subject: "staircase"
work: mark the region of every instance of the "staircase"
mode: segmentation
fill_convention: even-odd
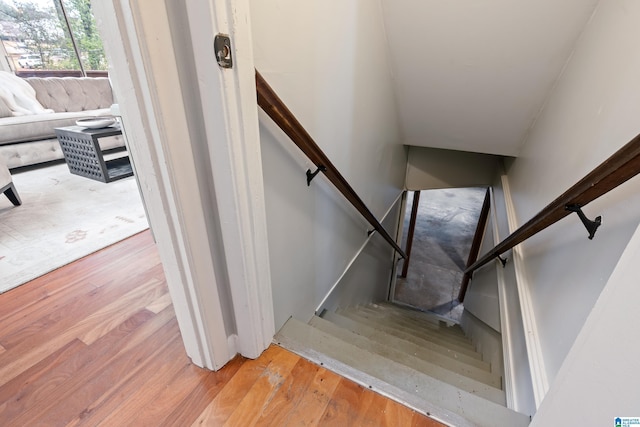
[[[325,311],[319,316],[314,316],[307,324],[290,318],[275,337],[276,343],[308,359],[446,424],[457,426],[528,426],[531,417],[507,409],[501,373],[493,372],[489,363],[485,362],[459,326],[450,320],[435,315],[414,310],[389,303],[378,303],[330,312]]]

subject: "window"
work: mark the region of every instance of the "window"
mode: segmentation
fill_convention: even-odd
[[[107,62],[91,8],[90,0],[0,0],[0,36],[11,67],[18,75],[106,75]]]

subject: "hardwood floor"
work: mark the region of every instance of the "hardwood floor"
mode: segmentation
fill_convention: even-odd
[[[321,425],[356,426],[436,426],[440,424],[276,346],[272,346],[257,360],[249,360],[238,356],[219,372],[210,372],[193,366],[185,354],[157,252],[150,235],[147,231],[0,295],[0,426],[188,426],[192,425],[265,426],[308,426]]]

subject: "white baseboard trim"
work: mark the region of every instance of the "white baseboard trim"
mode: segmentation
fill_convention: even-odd
[[[373,237],[375,232],[370,234],[349,262],[344,270],[329,290],[320,303],[316,308],[315,312],[318,313],[322,308],[325,304],[327,300],[332,294],[341,282],[344,277],[347,273]],[[383,216],[379,221],[380,223],[384,222],[390,213],[397,204],[401,198],[404,192],[401,192],[392,203]]]
[[[511,323],[510,322],[510,311],[506,299],[506,284],[503,269],[499,267],[494,262],[496,270],[498,290],[498,298],[500,310],[500,318],[501,336],[503,355],[503,366],[504,372],[503,376],[506,401],[506,406],[510,409],[515,410],[516,404],[516,399],[515,394],[517,387],[514,376],[515,368],[515,364],[512,350],[513,346]],[[502,239],[499,233],[499,229],[497,220],[496,203],[493,188],[490,187],[490,210],[494,242],[494,246],[500,243]]]
[[[533,304],[526,275],[524,271],[524,264],[521,247],[518,245],[512,249],[512,260],[515,273],[525,335],[525,339],[532,381],[533,390],[536,408],[539,407],[549,388],[548,379],[540,342],[539,337]],[[514,232],[517,228],[517,221],[507,175],[503,175],[501,178],[506,208],[507,217],[510,233]],[[505,366],[509,365],[505,360]]]

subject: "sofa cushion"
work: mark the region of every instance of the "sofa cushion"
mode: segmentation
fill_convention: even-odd
[[[0,99],[0,118],[8,117],[12,117],[12,112],[6,104],[4,100],[1,97]]]
[[[67,112],[3,118],[1,122],[2,130],[2,136],[0,139],[0,145],[10,144],[20,142],[52,138],[56,137],[54,128],[75,125],[75,121],[80,118],[99,116],[110,115],[110,108],[96,110],[76,112]]]
[[[7,185],[12,182],[12,178],[8,168],[4,162],[0,158],[0,188],[1,188]]]
[[[41,140],[25,143],[0,145],[0,163],[5,163],[11,169],[62,159],[64,158],[60,145],[57,139],[51,139]],[[126,146],[122,135],[117,135],[109,137],[100,138],[98,142],[102,151]]]
[[[106,108],[109,108],[113,103],[113,96],[111,87],[108,78],[49,77],[43,78],[33,77],[25,79],[35,90],[37,98],[44,108],[52,109],[56,112],[76,112]]]
[[[8,145],[0,145],[0,163],[5,163],[9,169],[62,159],[64,157],[59,142],[55,139],[50,139],[32,142]]]

